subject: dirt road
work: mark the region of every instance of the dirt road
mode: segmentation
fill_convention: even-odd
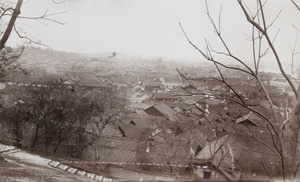
[[[0,143],[0,182],[9,182],[13,181],[24,182],[39,182],[43,181],[48,182],[55,182],[60,181],[67,182],[88,181],[88,182],[97,181],[78,175],[69,173],[52,167],[47,164],[49,160],[36,155],[30,154],[26,152],[15,149],[5,149]]]

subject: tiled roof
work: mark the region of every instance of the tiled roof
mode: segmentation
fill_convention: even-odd
[[[261,125],[259,123],[263,120],[257,116],[252,112],[250,112],[250,113],[241,117],[237,119],[235,123],[239,124],[240,123],[247,120],[253,123],[254,125],[259,126]]]
[[[163,103],[158,104],[151,107],[153,107],[165,116],[166,116],[168,117],[176,114],[176,111],[175,111],[165,104]]]
[[[239,176],[230,175],[232,171],[236,171],[238,166],[236,165],[236,161],[238,160],[240,155],[243,148],[243,143],[241,142],[237,142],[238,139],[236,135],[230,135],[228,134],[209,143],[204,147],[196,157],[198,159],[202,159],[206,160],[210,162],[229,178],[232,179],[239,178]]]
[[[180,97],[174,97],[173,95],[166,93],[154,93],[153,96],[153,98],[158,99],[176,99]]]

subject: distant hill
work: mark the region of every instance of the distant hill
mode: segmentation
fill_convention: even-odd
[[[118,52],[111,52],[105,51],[107,52],[95,53],[80,53],[80,55],[88,58],[111,58],[115,57],[128,59],[132,59],[135,57],[131,56],[130,56],[126,54]]]
[[[187,67],[195,67],[214,66],[210,62],[205,60],[199,56],[199,59],[191,60],[185,60],[183,59],[179,60],[161,57],[147,56],[129,55],[124,53],[118,52],[109,52],[109,51],[97,53],[73,53],[60,51],[56,51],[49,49],[45,49],[29,47],[30,48],[26,48],[22,56],[20,57],[19,61],[20,67],[28,70],[28,71],[32,70],[37,71],[42,70],[51,73],[55,74],[64,72],[64,70],[78,70],[82,69],[85,72],[85,68],[92,69],[93,67],[100,68],[106,65],[116,67],[133,67],[139,65],[168,65],[168,67],[176,68]],[[278,72],[277,65],[270,66],[270,61],[262,61],[261,64],[261,70],[269,72]],[[242,67],[242,65],[225,59],[221,63],[232,66],[237,66]],[[285,71],[290,72],[289,66]],[[110,63],[114,63],[113,65]]]
[[[89,54],[81,53],[72,53],[60,51],[56,51],[48,49],[35,48],[30,47],[26,48],[24,52],[18,60],[20,67],[28,72],[33,71],[37,74],[41,75],[45,74],[63,74],[72,71],[89,72],[101,69],[106,69],[106,71],[109,69],[127,69],[128,71],[133,70],[134,67],[139,66],[154,67],[150,70],[156,70],[162,66],[168,65],[167,67],[175,71],[175,68],[179,67],[180,65],[176,63],[172,64],[164,59],[159,57],[152,57],[136,56],[128,55],[124,53],[116,52],[106,52]],[[183,64],[187,65],[186,63]]]

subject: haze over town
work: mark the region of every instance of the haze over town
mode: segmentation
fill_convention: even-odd
[[[205,40],[209,41],[212,47],[217,50],[224,50],[219,41],[205,12],[205,0],[191,0],[184,2],[178,0],[152,1],[147,0],[143,1],[133,0],[105,0],[101,1],[93,0],[85,1],[81,0],[71,1],[68,0],[60,4],[55,4],[50,1],[31,0],[25,3],[22,8],[22,16],[39,16],[47,11],[51,14],[54,13],[63,13],[55,16],[54,19],[66,24],[62,25],[51,22],[42,22],[23,19],[17,22],[16,26],[25,32],[28,36],[34,40],[39,40],[54,50],[82,53],[118,52],[130,55],[161,57],[166,59],[197,60],[204,60],[201,56],[187,41],[178,23],[181,23],[191,41],[201,48],[205,48]],[[218,22],[218,14],[222,6],[221,23],[223,36],[235,53],[242,56],[247,61],[252,55],[249,38],[250,34],[249,27],[242,16],[242,12],[234,0],[230,0],[225,2],[220,0],[211,0],[207,3],[212,10],[213,18]],[[284,59],[283,65],[288,68],[291,63],[290,47],[294,47],[296,33],[295,28],[299,28],[299,22],[296,14],[297,12],[291,4],[286,3],[284,8],[278,1],[272,1],[272,5],[272,10],[267,12],[267,22],[272,22],[276,17],[278,12],[282,11],[272,28],[271,34],[274,38],[278,29],[280,29],[275,41],[275,45],[287,45],[285,50],[280,49],[280,54]],[[265,67],[274,70],[278,70],[278,67],[272,63],[274,57],[268,55],[263,62]],[[12,34],[8,44],[11,45],[21,44],[21,41],[16,34]],[[248,6],[255,6],[254,2]],[[269,1],[265,6],[271,4]],[[291,22],[289,25],[285,22]],[[299,40],[297,46],[299,47]]]

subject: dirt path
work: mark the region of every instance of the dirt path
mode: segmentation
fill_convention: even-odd
[[[16,181],[21,182],[25,181],[36,182],[46,181],[51,182],[62,181],[66,182],[83,181],[94,181],[77,175],[76,175],[61,171],[41,166],[21,163],[10,160],[6,161],[0,161],[0,181],[2,182],[6,182]]]
[[[118,179],[118,181],[180,181],[178,178],[165,176],[161,175],[157,175],[149,174],[141,172],[137,172],[130,170],[115,167],[111,167],[104,172],[108,173],[113,178]]]
[[[0,159],[0,182],[9,182],[13,181],[24,182],[39,182],[43,181],[50,182],[54,182],[61,181],[66,182],[85,181],[89,182],[96,181],[91,179],[77,175],[71,174],[67,172],[51,167],[46,164],[50,161],[42,157],[36,155],[30,154],[26,152],[11,148],[6,148],[0,144],[0,155],[5,158]]]
[[[77,174],[73,174],[65,170],[59,169],[59,167],[51,165],[52,161],[46,158],[36,155],[17,149],[13,147],[0,144],[0,182],[9,182],[13,181],[24,182],[39,182],[43,181],[50,182],[73,182],[77,181],[80,182],[82,181],[87,182],[98,181],[93,176],[93,179],[89,178],[85,175],[84,177]],[[192,181],[191,179],[187,179],[172,177],[171,176],[157,175],[148,173],[138,172],[126,169],[111,166],[102,171],[104,177],[108,179],[116,179],[121,182],[124,181]]]

